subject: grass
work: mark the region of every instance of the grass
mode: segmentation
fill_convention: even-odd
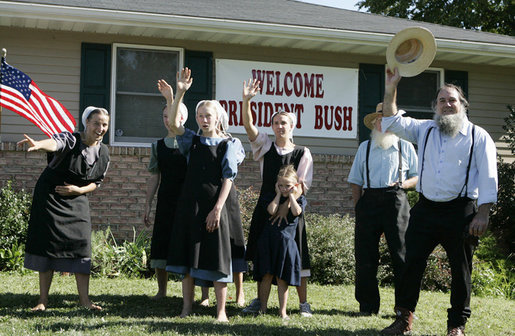
[[[156,302],[147,298],[156,293],[156,280],[148,279],[91,279],[91,299],[105,309],[100,312],[90,312],[77,306],[77,296],[74,277],[55,275],[51,290],[49,308],[46,312],[34,313],[29,309],[36,304],[38,297],[38,278],[36,273],[25,275],[0,273],[0,335],[151,335],[240,335],[244,336],[287,335],[379,335],[379,330],[391,323],[393,318],[393,289],[381,288],[381,294],[383,299],[380,315],[362,318],[355,315],[358,306],[354,298],[354,286],[322,286],[310,284],[308,288],[309,300],[315,312],[313,318],[303,318],[298,313],[298,299],[294,288],[290,293],[288,308],[291,320],[284,323],[278,316],[276,290],[272,289],[269,314],[257,317],[242,315],[234,302],[234,286],[229,284],[228,312],[230,324],[214,324],[215,309],[214,304],[214,294],[211,289],[212,306],[206,308],[195,305],[194,316],[183,319],[178,318],[182,304],[180,283],[170,281],[168,297]],[[515,335],[515,302],[499,298],[486,298],[472,297],[472,316],[467,325],[467,335]],[[449,294],[422,292],[417,309],[413,335],[445,335],[446,321],[446,310],[449,304]],[[244,283],[247,302],[256,295],[255,283]]]

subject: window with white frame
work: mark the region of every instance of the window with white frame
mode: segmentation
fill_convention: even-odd
[[[397,102],[398,108],[407,111],[406,115],[418,119],[432,119],[433,113],[431,105],[436,91],[443,83],[443,77],[444,73],[443,69],[429,69],[414,77],[403,77],[399,83],[397,93]]]
[[[174,89],[176,82],[176,72],[182,68],[184,51],[180,48],[157,47],[121,44],[113,44],[111,111],[112,109],[110,144],[121,146],[147,146],[152,142],[166,135],[167,131],[163,124],[162,113],[165,101],[158,90],[156,82],[160,79],[165,79]]]

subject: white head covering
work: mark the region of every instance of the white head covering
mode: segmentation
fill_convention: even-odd
[[[181,102],[179,108],[179,112],[181,115],[181,125],[183,126],[187,120],[188,118],[188,110],[185,104]]]
[[[290,112],[286,112],[283,110],[278,110],[272,114],[271,119],[272,124],[273,124],[273,120],[275,116],[279,114],[283,114],[288,116],[291,122],[292,127],[291,130],[290,138],[293,139],[293,132],[295,128],[295,126],[297,122],[297,118],[295,114]]]
[[[106,109],[93,106],[89,106],[87,107],[86,107],[82,115],[82,123],[84,127],[84,129],[86,128],[87,120],[89,116],[92,112],[96,110],[100,110],[106,114],[109,114],[107,110]]]

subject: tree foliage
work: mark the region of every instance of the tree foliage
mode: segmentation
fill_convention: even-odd
[[[469,29],[495,33],[513,36],[515,35],[515,3],[511,0],[362,0],[357,3],[359,9],[365,9],[371,13],[433,23]]]

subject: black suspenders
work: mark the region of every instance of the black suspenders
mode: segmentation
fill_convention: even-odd
[[[370,180],[369,163],[369,157],[371,144],[371,140],[368,140],[366,152],[366,168],[367,188],[371,188]],[[398,178],[400,183],[402,184],[403,180],[402,171],[402,154],[401,141],[399,138],[398,145],[399,149],[398,154],[398,162],[399,160],[398,169]]]
[[[470,149],[470,153],[468,162],[466,175],[465,182],[464,186],[463,186],[458,195],[458,197],[462,197],[460,196],[465,188],[465,197],[467,196],[468,188],[467,184],[468,184],[469,175],[472,158],[475,139],[475,126],[473,123],[472,130],[472,140]],[[420,191],[423,195],[422,182],[422,178],[424,166],[425,152],[429,136],[434,127],[430,127],[427,132],[425,138],[424,143],[424,147],[422,153],[422,157],[421,170],[419,178],[420,184]]]

